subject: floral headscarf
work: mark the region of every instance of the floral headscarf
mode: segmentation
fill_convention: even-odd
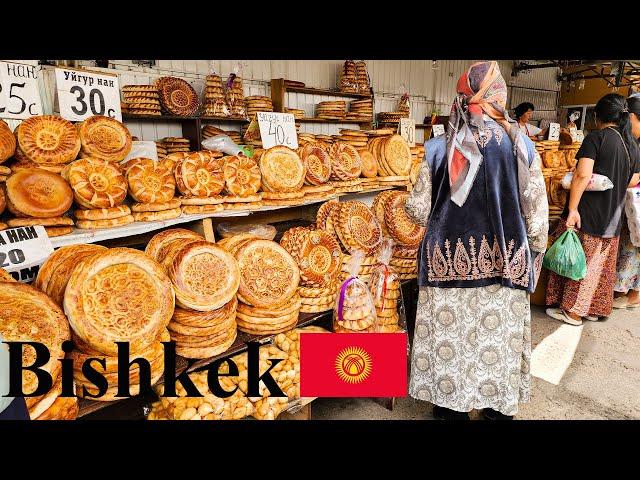
[[[474,63],[459,79],[457,85],[457,95],[452,106],[447,137],[448,166],[452,201],[459,206],[463,206],[473,185],[483,158],[473,133],[473,128],[484,129],[484,113],[501,124],[510,137],[514,148],[514,154],[518,162],[518,178],[520,190],[523,191],[529,183],[529,164],[528,151],[522,134],[519,128],[513,128],[516,122],[510,119],[506,110],[507,88],[506,83],[500,72],[497,61]],[[531,204],[525,200],[521,206],[525,215],[531,210]]]

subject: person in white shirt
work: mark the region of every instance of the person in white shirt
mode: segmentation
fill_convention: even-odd
[[[534,140],[544,136],[546,133],[547,129],[541,129],[529,123],[528,123],[535,108],[533,104],[529,102],[523,102],[514,108],[514,115],[518,125],[523,132],[529,137]]]

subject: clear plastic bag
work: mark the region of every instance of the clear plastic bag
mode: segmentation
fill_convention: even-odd
[[[373,268],[369,282],[369,289],[373,298],[376,309],[377,321],[377,332],[391,333],[400,332],[406,332],[406,318],[400,279],[395,269],[390,264],[393,252],[393,241],[390,239],[385,239],[378,256],[378,262]]]
[[[542,263],[544,267],[560,275],[577,281],[582,279],[586,276],[587,272],[586,258],[579,237],[572,228],[568,228],[553,244],[546,253]]]
[[[228,135],[216,135],[202,141],[202,147],[208,150],[218,151],[230,155],[234,156],[239,154],[243,152],[243,149],[238,146]]]
[[[158,159],[157,149],[157,145],[155,141],[133,141],[131,149],[128,155],[124,159],[121,163],[122,164],[126,163],[129,160],[135,158],[148,158],[157,161]]]
[[[605,191],[613,188],[613,182],[607,177],[603,175],[597,174],[592,174],[591,178],[585,190],[586,191]],[[563,188],[570,191],[571,184],[573,177],[574,172],[567,172],[563,178],[561,183]]]
[[[343,282],[338,291],[338,295],[333,313],[333,329],[335,333],[368,333],[377,331],[377,319],[376,310],[373,297],[366,283],[356,277],[365,256],[364,252],[357,250],[352,255],[349,265],[349,277]]]
[[[271,225],[265,224],[249,224],[239,225],[226,222],[218,225],[217,230],[222,238],[228,238],[242,234],[251,234],[259,238],[272,241],[275,237],[277,232],[276,228]]]

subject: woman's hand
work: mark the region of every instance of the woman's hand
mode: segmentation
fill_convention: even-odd
[[[568,228],[580,229],[581,227],[581,218],[579,212],[576,210],[570,210],[566,221],[566,224]]]

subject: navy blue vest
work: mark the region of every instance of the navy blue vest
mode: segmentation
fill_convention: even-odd
[[[531,252],[528,245],[525,221],[521,212],[517,176],[517,162],[509,136],[499,124],[491,120],[486,120],[484,130],[475,133],[483,160],[470,193],[462,208],[451,202],[445,136],[436,137],[425,144],[426,160],[431,167],[432,191],[432,203],[427,232],[421,244],[419,285],[444,288],[464,288],[479,287],[496,284],[532,292],[534,285],[534,275]],[[534,153],[533,141],[527,143],[531,163]]]

